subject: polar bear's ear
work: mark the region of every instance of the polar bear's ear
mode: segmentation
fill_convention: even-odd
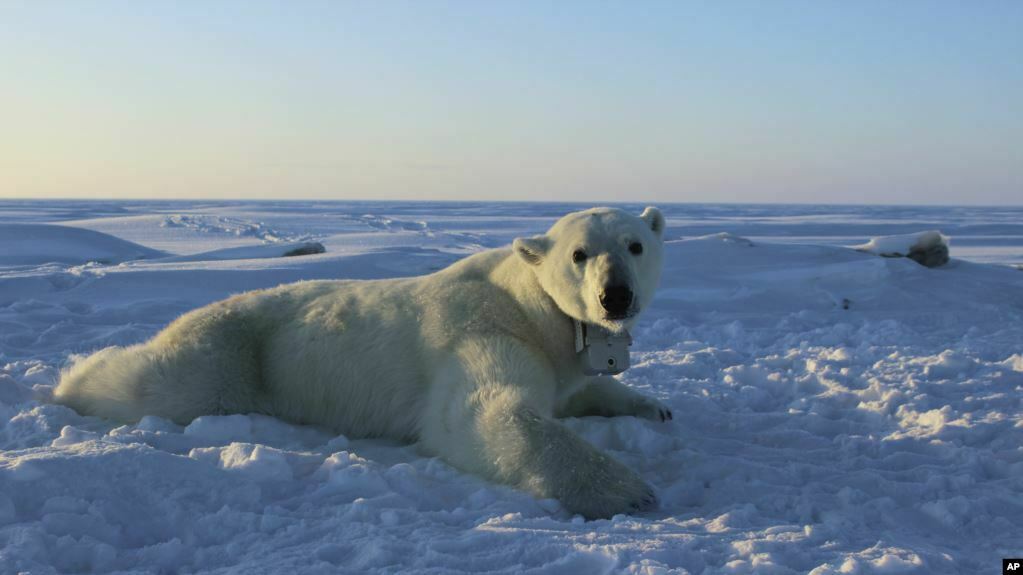
[[[650,206],[645,208],[645,209],[640,216],[646,222],[658,237],[662,236],[665,225],[665,219],[660,210],[655,207]]]
[[[549,239],[543,235],[539,235],[529,238],[516,238],[513,243],[513,248],[518,256],[531,265],[538,265],[546,255],[549,247]]]

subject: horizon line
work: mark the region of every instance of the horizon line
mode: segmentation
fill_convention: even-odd
[[[769,206],[824,206],[847,207],[860,206],[958,208],[995,208],[1000,207],[1023,208],[1023,201],[1016,203],[979,203],[975,204],[937,203],[922,203],[916,204],[879,202],[875,203],[857,202],[803,202],[781,201],[776,202],[754,201],[669,201],[647,200],[595,200],[591,201],[569,200],[465,200],[443,199],[401,198],[370,199],[366,198],[236,198],[223,197],[203,198],[119,197],[94,197],[90,198],[60,197],[33,198],[27,197],[0,197],[0,202],[116,202],[120,201],[143,202],[250,202],[258,203],[271,202],[291,202],[295,203],[312,202],[343,203],[347,202],[370,203],[429,203],[452,204],[541,204],[586,205],[606,204],[615,205],[728,205]]]

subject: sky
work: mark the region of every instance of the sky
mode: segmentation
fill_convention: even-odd
[[[954,204],[1023,204],[1023,1],[973,1],[598,1],[359,1],[208,2],[0,0],[0,198],[249,198]]]

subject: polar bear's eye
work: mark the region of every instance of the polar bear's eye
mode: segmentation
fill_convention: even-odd
[[[629,245],[629,251],[635,255],[639,255],[643,253],[643,245],[638,242],[634,242]]]
[[[573,262],[577,263],[581,263],[587,259],[587,255],[582,249],[578,249],[573,252],[572,259],[573,257]]]

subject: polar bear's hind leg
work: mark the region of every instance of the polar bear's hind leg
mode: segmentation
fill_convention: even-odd
[[[133,346],[107,348],[79,362],[64,372],[54,398],[83,414],[100,416],[126,422],[134,422],[146,415],[157,415],[185,425],[199,415],[265,411],[265,389],[262,381],[260,332],[239,314],[207,312],[202,314],[187,314],[149,342]]]

